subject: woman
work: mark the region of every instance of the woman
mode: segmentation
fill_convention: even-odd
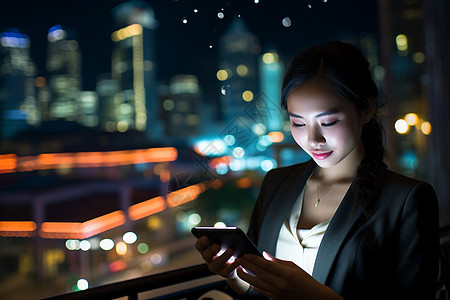
[[[272,170],[266,174],[251,218],[248,235],[264,253],[264,258],[248,254],[231,262],[232,248],[219,255],[219,245],[208,246],[208,239],[204,236],[197,241],[196,247],[212,271],[224,277],[236,293],[246,298],[258,297],[276,299],[434,299],[438,270],[439,241],[438,232],[438,208],[435,192],[429,184],[402,176],[387,169],[384,163],[383,132],[377,110],[378,89],[372,79],[369,64],[360,51],[350,44],[335,42],[311,48],[294,58],[284,79],[282,93],[282,107],[287,109],[293,137],[300,147],[313,158],[309,162]]]

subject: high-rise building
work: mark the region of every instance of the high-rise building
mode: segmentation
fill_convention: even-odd
[[[66,29],[59,25],[55,25],[48,30],[48,37],[47,70],[49,74],[49,88],[51,97],[49,107],[50,120],[58,120],[75,121],[77,118],[77,101],[81,88],[81,56],[77,41],[74,38],[73,34]]]
[[[98,113],[99,107],[99,98],[97,92],[93,91],[83,91],[79,93],[79,97],[77,100],[77,122],[82,125],[88,127],[96,127],[99,123],[99,111]]]
[[[267,108],[265,117],[264,118],[264,124],[268,131],[278,131],[282,129],[282,112],[280,106],[281,87],[283,72],[283,66],[280,61],[279,54],[275,51],[268,51],[262,55],[259,63],[260,85],[260,92],[259,96]]]
[[[97,86],[96,90],[99,98],[99,114],[100,128],[105,131],[109,132],[113,132],[118,130],[117,123],[120,113],[120,104],[116,103],[119,97],[115,97],[119,95],[119,84],[116,79],[112,79],[110,74],[103,74],[97,82]]]
[[[115,100],[119,107],[119,115],[116,121],[118,130],[123,131],[129,129],[135,129],[139,131],[146,131],[149,138],[158,138],[162,130],[159,114],[159,104],[156,78],[155,45],[154,33],[158,23],[155,19],[153,10],[147,3],[140,1],[130,1],[121,4],[113,9],[112,13],[114,17],[118,30],[112,34],[112,39],[115,43],[112,60],[112,76],[119,84],[119,91]]]
[[[37,126],[40,122],[40,116],[36,102],[36,90],[34,84],[34,79],[36,71],[35,64],[31,61],[29,53],[30,47],[30,40],[27,35],[20,33],[18,29],[13,29],[7,32],[0,33],[0,137],[9,138],[26,129],[31,125]]]
[[[162,103],[165,122],[165,132],[168,137],[173,138],[183,139],[192,137],[200,132],[200,102],[201,94],[197,77],[193,75],[177,75],[171,78],[169,89],[169,93]]]
[[[246,105],[253,100],[256,94],[259,93],[258,80],[258,56],[260,52],[260,46],[257,38],[249,31],[241,17],[236,17],[219,41],[219,69],[217,73],[217,78],[220,82],[221,86],[221,110],[224,121],[229,122],[238,116],[242,114]]]

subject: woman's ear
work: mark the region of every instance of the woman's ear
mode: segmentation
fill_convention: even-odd
[[[376,111],[376,98],[372,97],[370,98],[368,98],[369,103],[369,107],[365,110],[364,110],[362,114],[362,118],[363,124],[365,124],[369,122],[372,118],[374,115]]]

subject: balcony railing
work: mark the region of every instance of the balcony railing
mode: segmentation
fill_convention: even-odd
[[[210,272],[206,264],[202,264],[157,274],[138,278],[111,284],[90,288],[88,290],[65,294],[44,299],[45,300],[57,300],[118,299],[122,300],[126,299],[130,300],[145,299],[161,299],[168,300],[183,299],[192,300],[197,299],[203,294],[212,289],[221,291],[225,291],[226,281],[221,277]],[[450,263],[449,259],[450,247],[450,226],[441,228],[440,241],[441,246],[439,283],[435,299],[440,300],[448,300],[450,287],[449,276]]]
[[[205,264],[202,264],[162,273],[138,278],[106,285],[90,288],[84,291],[75,292],[47,298],[44,300],[84,300],[91,299],[95,300],[104,299],[127,299],[131,300],[144,299],[164,299],[168,300],[181,299],[197,299],[204,293],[211,289],[224,290],[225,286],[225,280],[219,276],[210,272]]]

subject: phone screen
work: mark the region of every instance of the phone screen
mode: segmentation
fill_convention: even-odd
[[[239,257],[245,254],[254,254],[260,256],[262,256],[261,252],[258,249],[246,234],[240,229],[236,227],[226,227],[222,228],[208,227],[194,227],[191,231],[198,239],[202,236],[207,236],[210,242],[210,245],[215,244],[221,245],[223,251],[229,248],[234,249],[234,257]]]

